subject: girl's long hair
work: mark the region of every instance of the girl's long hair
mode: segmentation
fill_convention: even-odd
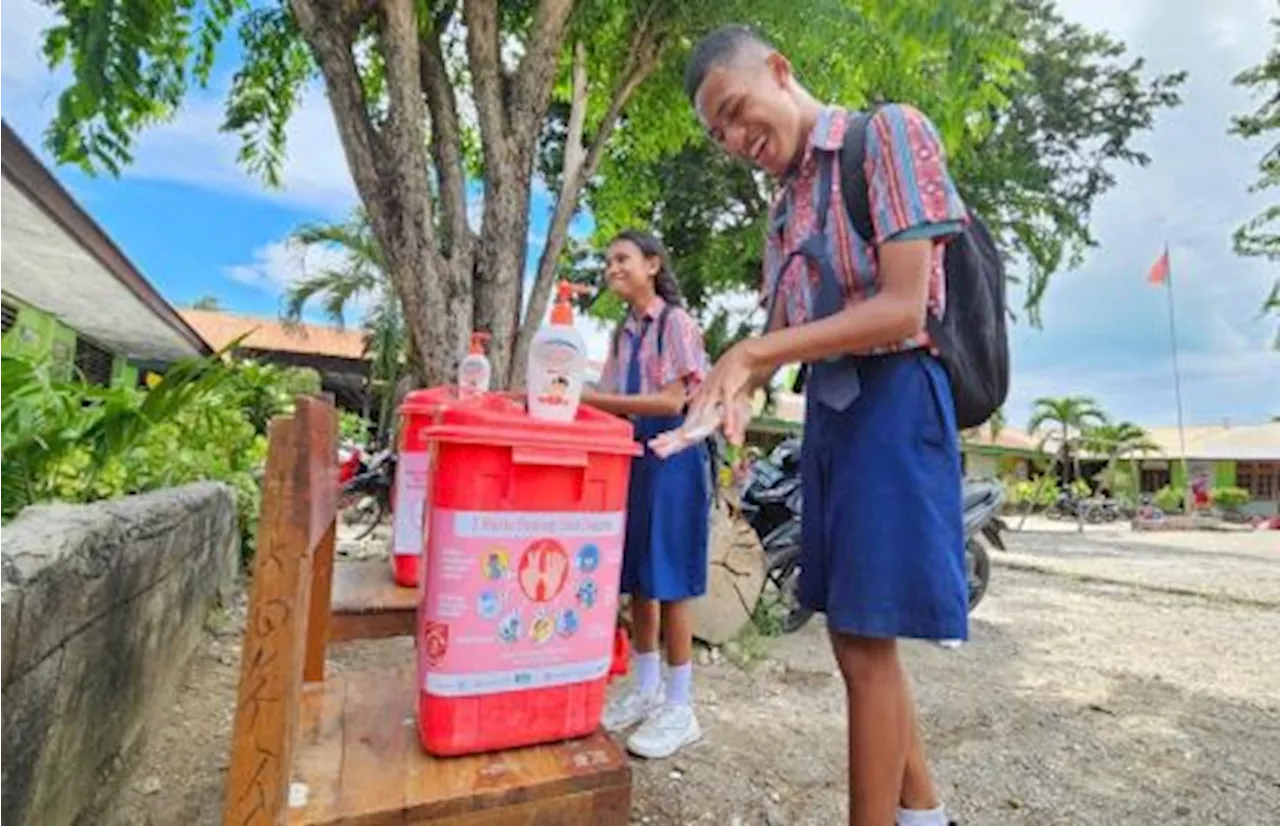
[[[655,291],[669,306],[684,307],[684,300],[673,270],[668,252],[658,237],[649,232],[636,229],[625,229],[616,234],[609,243],[610,246],[619,241],[628,241],[634,244],[646,258],[657,258],[661,265],[655,277]],[[611,345],[611,352],[616,357],[619,340],[626,318],[614,329]]]

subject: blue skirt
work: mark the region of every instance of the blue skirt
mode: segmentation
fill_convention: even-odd
[[[707,589],[710,492],[708,452],[704,443],[663,460],[653,454],[645,444],[645,453],[633,460],[630,480],[621,590],[635,597],[671,602],[701,596]],[[648,417],[636,419],[636,438],[644,444],[655,435],[679,426],[682,417]]]
[[[963,561],[962,478],[954,411],[948,378],[939,361],[922,351],[860,359],[861,395],[841,412],[812,400],[808,403],[801,466],[804,495],[801,568],[797,596],[804,606],[827,614],[830,630],[869,638],[967,639],[967,583]]]

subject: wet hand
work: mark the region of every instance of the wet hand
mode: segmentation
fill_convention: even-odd
[[[718,414],[722,431],[729,442],[736,445],[742,443],[750,416],[748,396],[754,370],[749,340],[737,343],[727,351],[714,366],[691,400],[687,420],[699,422]]]

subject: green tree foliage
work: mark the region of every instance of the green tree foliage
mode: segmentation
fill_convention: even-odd
[[[218,311],[222,309],[218,298],[211,294],[207,294],[197,299],[191,303],[190,308],[194,310],[207,311]]]
[[[1062,474],[1074,473],[1073,478],[1080,475],[1075,463],[1079,458],[1072,445],[1080,435],[1107,422],[1107,416],[1091,397],[1079,395],[1058,398],[1044,397],[1035,400],[1028,424],[1028,433],[1033,436],[1041,435],[1039,448],[1042,452],[1052,438],[1058,441],[1058,458]]]
[[[361,301],[368,302],[362,322],[364,355],[370,364],[370,380],[377,405],[377,432],[380,437],[389,432],[398,383],[419,359],[395,286],[386,267],[379,243],[364,211],[358,210],[344,222],[308,224],[295,231],[292,238],[301,245],[327,247],[342,252],[339,266],[305,274],[286,290],[284,316],[287,322],[298,324],[308,303],[319,300],[323,313],[335,323],[342,327],[353,304]]]
[[[1234,79],[1235,84],[1244,87],[1262,100],[1252,113],[1234,117],[1230,131],[1243,138],[1271,140],[1259,161],[1259,178],[1251,187],[1252,192],[1268,192],[1280,185],[1280,16],[1269,21],[1278,38],[1263,62],[1240,73]],[[1234,245],[1238,255],[1259,256],[1274,261],[1280,261],[1280,202],[1272,201],[1258,214],[1237,229],[1234,235]],[[1280,278],[1276,278],[1264,302],[1263,310],[1280,317]],[[1280,348],[1280,336],[1275,344]]]
[[[1115,183],[1114,168],[1123,163],[1145,165],[1149,158],[1131,145],[1160,109],[1176,105],[1184,72],[1146,77],[1143,59],[1130,57],[1120,42],[1065,20],[1050,0],[1018,0],[1011,2],[827,4],[828,14],[812,22],[783,5],[754,19],[791,58],[801,79],[820,97],[856,107],[878,100],[907,100],[928,112],[938,125],[965,198],[992,225],[1025,285],[1025,307],[1033,322],[1052,275],[1077,263],[1093,240],[1088,224],[1092,205]],[[764,222],[772,192],[768,181],[710,146],[692,121],[673,122],[668,113],[684,104],[673,64],[638,93],[628,117],[639,127],[621,136],[587,198],[603,237],[626,225],[650,225],[660,231],[672,252],[687,295],[696,309],[709,297],[729,287],[756,288],[760,275]],[[544,163],[554,166],[555,152],[544,154]]]

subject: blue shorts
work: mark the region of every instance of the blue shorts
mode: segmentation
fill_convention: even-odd
[[[798,600],[807,607],[827,614],[830,630],[869,638],[967,639],[967,588],[963,557],[962,478],[954,411],[948,378],[942,365],[927,353],[916,351],[859,360],[861,395],[843,412],[811,400],[807,406],[801,469],[804,494],[801,569],[798,585]]]

